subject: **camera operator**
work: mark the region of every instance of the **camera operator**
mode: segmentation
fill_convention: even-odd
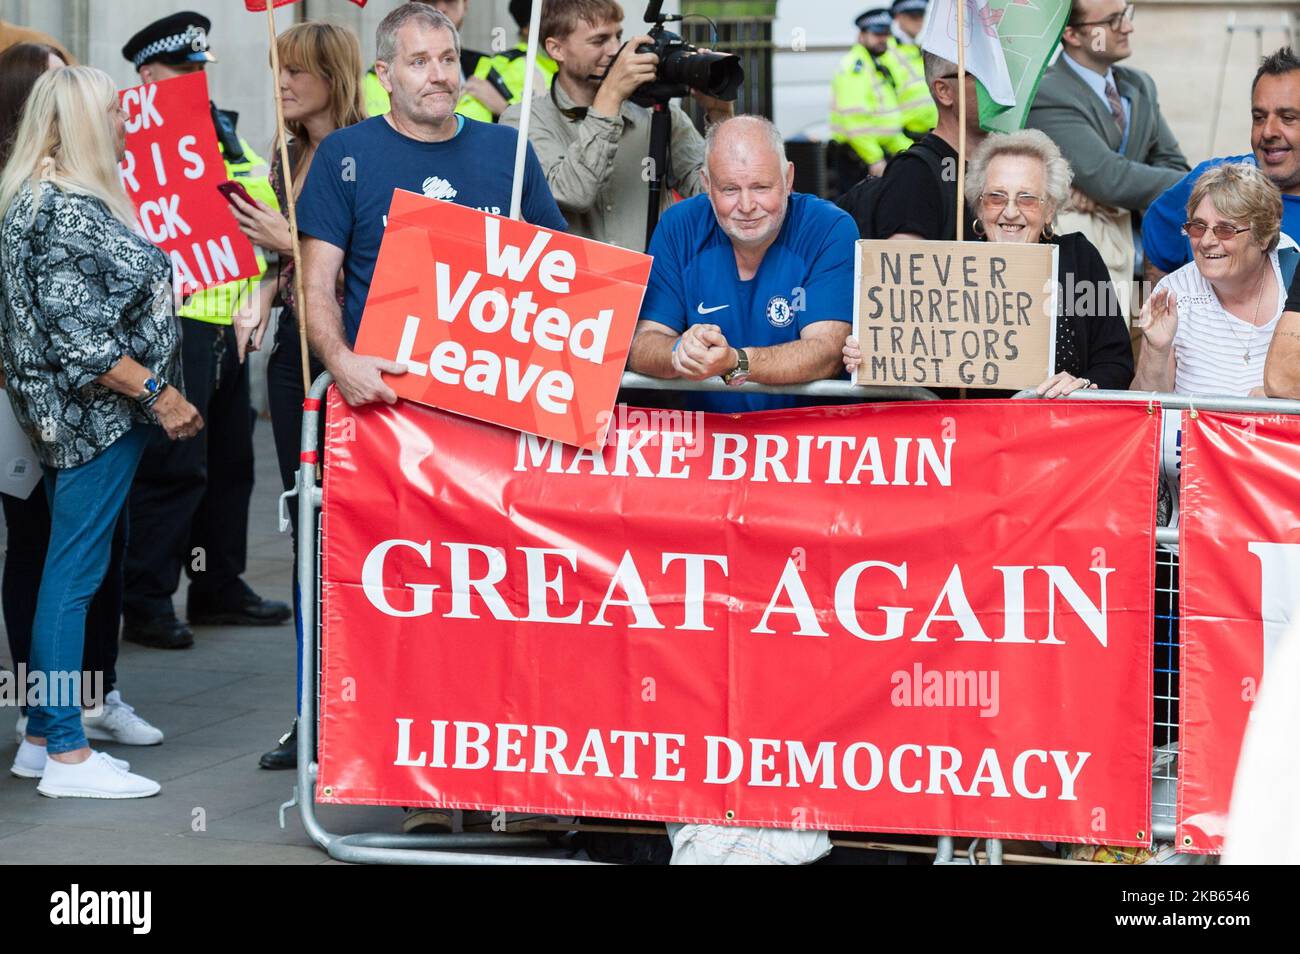
[[[638,89],[656,79],[659,57],[652,53],[637,53],[638,46],[652,42],[647,35],[622,42],[623,9],[615,0],[548,0],[542,12],[539,42],[560,67],[549,94],[534,99],[528,134],[556,201],[574,234],[643,252],[646,238],[651,109],[630,101]],[[703,192],[699,174],[705,160],[703,139],[679,105],[670,105],[671,125],[669,164],[662,194],[661,211],[673,203],[674,191],[686,198]],[[691,91],[704,107],[710,125],[733,115],[732,103]],[[521,107],[513,104],[502,116],[501,122],[518,127]]]

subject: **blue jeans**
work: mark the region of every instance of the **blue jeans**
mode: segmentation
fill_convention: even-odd
[[[33,629],[30,663],[32,673],[44,673],[46,689],[45,705],[29,707],[28,736],[45,737],[49,754],[72,752],[87,745],[81,722],[81,693],[80,676],[87,609],[107,572],[114,528],[127,499],[130,484],[153,426],[139,423],[88,463],[67,469],[46,469],[46,488],[51,514],[50,541],[42,574]]]

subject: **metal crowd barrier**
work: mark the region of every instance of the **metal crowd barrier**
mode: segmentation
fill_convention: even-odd
[[[320,555],[319,513],[323,495],[315,477],[322,400],[333,377],[325,372],[312,384],[303,418],[300,447],[302,452],[295,488],[281,496],[281,512],[295,496],[299,517],[298,578],[302,590],[303,673],[299,720],[297,781],[290,800],[280,807],[281,828],[286,810],[296,805],[308,836],[334,859],[354,863],[393,864],[579,864],[587,862],[510,851],[544,851],[551,847],[544,832],[416,834],[379,832],[338,835],[326,830],[316,816],[315,790],[318,767],[314,756],[318,734]],[[1175,832],[1179,684],[1178,655],[1178,556],[1167,547],[1156,547],[1155,664],[1155,741],[1153,757],[1152,836],[1156,842],[1172,842]],[[771,386],[747,383],[737,389],[714,379],[702,382],[656,379],[626,372],[621,387],[636,390],[754,392],[826,398],[849,398],[860,402],[938,399],[925,388],[859,387],[847,381],[820,381],[805,385]],[[1074,392],[1067,399],[1087,401],[1147,401],[1154,408],[1300,415],[1300,401],[1232,398],[1191,398],[1179,395],[1140,392],[1088,390]],[[966,850],[956,849],[954,836],[938,836],[934,850],[912,845],[835,840],[837,844],[934,854],[934,864],[1003,864],[1003,845],[1000,839],[973,839]],[[1156,543],[1176,546],[1179,532],[1172,527],[1157,527]],[[1013,396],[1018,399],[1038,398],[1031,388]],[[1016,860],[1052,862],[1056,859],[1020,857]],[[976,850],[980,840],[987,844],[983,852]]]
[[[1154,671],[1153,703],[1154,709],[1154,730],[1152,764],[1152,813],[1151,832],[1154,841],[1173,844],[1175,840],[1178,775],[1180,680],[1178,623],[1179,619],[1179,532],[1177,526],[1157,526],[1155,536]],[[1094,390],[1074,391],[1068,399],[1084,401],[1146,401],[1167,410],[1180,410],[1192,415],[1199,411],[1300,415],[1300,401],[1265,398],[1204,397],[1146,392]],[[1036,391],[1029,389],[1015,394],[1017,399],[1038,399]],[[1172,462],[1162,459],[1162,470],[1173,471]]]

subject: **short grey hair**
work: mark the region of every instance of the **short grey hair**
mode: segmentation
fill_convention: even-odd
[[[757,115],[742,114],[734,116],[708,127],[705,137],[705,166],[706,172],[720,132],[724,127],[739,123],[749,127],[757,127],[761,129],[778,158],[784,171],[788,161],[784,145],[784,138],[779,129],[767,118]]]
[[[958,73],[958,65],[946,59],[928,51],[923,51],[923,58],[924,74],[927,87],[931,87],[935,81]]]
[[[397,53],[397,34],[402,27],[412,21],[416,21],[428,28],[441,29],[450,32],[458,57],[461,50],[459,34],[450,18],[441,11],[423,2],[406,2],[391,11],[379,24],[376,33],[376,59],[390,64]]]
[[[1227,219],[1239,222],[1250,228],[1252,238],[1267,252],[1271,252],[1278,246],[1283,212],[1282,197],[1276,185],[1252,163],[1224,163],[1205,172],[1194,183],[1187,204],[1188,220],[1194,219],[1197,207],[1208,197],[1218,213]]]
[[[991,133],[970,157],[966,173],[965,186],[966,200],[972,209],[977,209],[979,198],[985,190],[989,166],[994,159],[1000,156],[1020,156],[1039,160],[1045,169],[1045,200],[1052,214],[1064,208],[1069,199],[1072,180],[1072,171],[1057,145],[1041,130],[1026,129],[1010,134]]]

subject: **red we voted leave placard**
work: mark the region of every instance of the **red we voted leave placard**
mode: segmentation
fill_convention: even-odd
[[[651,259],[645,255],[397,189],[394,193],[356,344],[358,352],[392,359],[406,366],[407,373],[385,378],[400,397],[576,446],[594,449],[603,442],[649,275]]]
[[[119,171],[124,186],[135,207],[141,232],[170,256],[175,293],[184,295],[260,274],[255,249],[241,231],[217,187],[228,179],[214,129],[206,77],[202,72],[121,90],[119,99],[126,114],[126,152]]]

